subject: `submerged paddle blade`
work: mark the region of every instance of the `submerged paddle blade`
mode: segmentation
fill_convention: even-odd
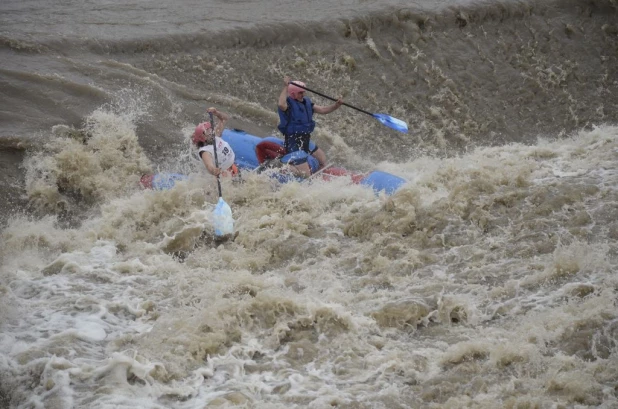
[[[219,197],[219,200],[213,212],[213,222],[216,236],[222,236],[232,234],[234,230],[234,222],[231,209],[228,204],[224,201],[222,197]]]
[[[371,114],[378,120],[385,125],[391,128],[404,133],[408,133],[408,127],[407,123],[399,119],[389,116],[385,114]]]

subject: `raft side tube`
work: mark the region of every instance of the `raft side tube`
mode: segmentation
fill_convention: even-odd
[[[406,180],[397,176],[385,172],[379,171],[373,171],[360,181],[360,184],[372,187],[376,193],[383,191],[388,195],[393,194],[397,190],[404,184],[406,183]]]

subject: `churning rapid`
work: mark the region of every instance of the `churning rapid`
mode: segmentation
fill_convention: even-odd
[[[331,408],[361,409],[440,408],[618,408],[618,12],[615,0],[435,2],[295,1],[74,1],[4,0],[0,5],[0,153],[2,174],[0,270],[0,407],[15,408]],[[411,131],[405,136],[347,107],[320,118],[313,137],[334,164],[361,172],[380,169],[408,180],[390,197],[346,179],[280,184],[263,174],[244,172],[244,184],[222,179],[222,192],[235,217],[236,238],[224,241],[214,239],[211,211],[218,197],[215,180],[195,157],[188,137],[211,105],[232,114],[230,125],[260,136],[277,135],[276,101],[286,75],[356,106],[405,120]],[[190,178],[163,192],[139,188],[141,174],[165,171],[183,173]]]

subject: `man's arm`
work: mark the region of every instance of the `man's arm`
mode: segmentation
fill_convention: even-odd
[[[209,152],[202,152],[201,158],[209,173],[210,173],[215,176],[217,176],[221,173],[221,169],[220,169],[216,167],[214,162],[213,157]],[[213,149],[215,148],[213,144]]]
[[[333,104],[328,106],[322,106],[314,105],[313,110],[316,113],[323,114],[327,114],[332,112],[339,108],[343,103],[343,101],[341,97],[339,97],[337,101]]]
[[[283,112],[287,111],[288,107],[287,103],[288,89],[290,78],[286,76],[285,78],[284,76],[284,86],[282,90],[278,99],[278,106]]]
[[[215,135],[219,137],[221,137],[226,123],[229,119],[230,117],[227,113],[220,111],[213,107],[211,107],[206,111],[213,114],[218,119],[217,123],[215,127]]]

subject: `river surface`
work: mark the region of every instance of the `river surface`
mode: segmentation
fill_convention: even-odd
[[[377,409],[618,408],[618,10],[615,0],[512,1],[224,0],[97,0],[2,0],[0,8],[0,407],[15,409],[94,408],[98,409],[309,408]],[[232,115],[229,126],[260,136],[278,135],[276,105],[285,75],[305,82],[307,86],[373,113],[383,113],[408,122],[409,134],[394,131],[369,116],[346,107],[320,117],[313,138],[333,163],[361,173],[380,169],[408,180],[393,196],[378,194],[345,178],[280,185],[266,175],[245,173],[242,185],[223,178],[222,194],[234,213],[236,236],[226,241],[214,238],[211,211],[218,198],[216,183],[196,158],[188,139],[211,105]],[[138,183],[142,173],[179,172],[190,178],[168,191],[143,190]],[[317,105],[331,102],[310,93]]]

